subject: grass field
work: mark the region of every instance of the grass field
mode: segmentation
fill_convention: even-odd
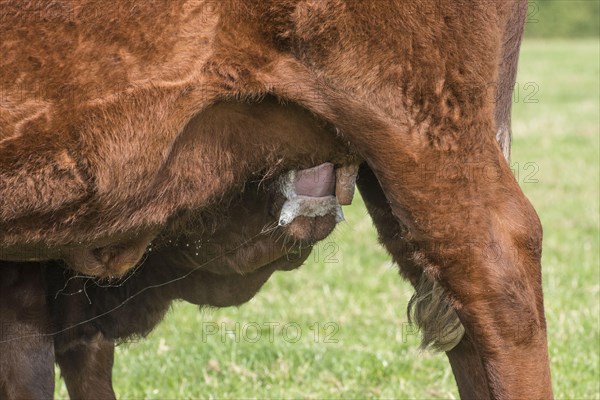
[[[418,350],[419,337],[407,326],[405,308],[413,290],[401,280],[382,249],[377,244],[374,229],[361,201],[357,199],[351,208],[346,209],[346,220],[329,239],[319,245],[308,264],[297,271],[276,274],[252,301],[240,308],[201,311],[187,304],[177,304],[162,324],[145,341],[120,346],[117,351],[114,378],[116,393],[123,399],[154,398],[458,398],[455,382],[445,356]],[[513,118],[514,142],[512,162],[522,187],[537,209],[545,229],[543,262],[546,310],[554,389],[556,398],[598,399],[600,394],[599,169],[599,43],[591,41],[527,41],[523,47]],[[64,383],[58,382],[57,397],[67,397]]]

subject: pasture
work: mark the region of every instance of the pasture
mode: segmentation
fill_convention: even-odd
[[[412,293],[411,287],[399,278],[397,270],[377,242],[374,228],[359,197],[353,205],[345,208],[346,221],[327,239],[319,244],[306,265],[297,271],[276,274],[253,300],[239,308],[201,310],[188,304],[178,303],[165,320],[146,340],[117,347],[114,380],[116,394],[123,399],[158,398],[457,398],[458,394],[446,356],[419,350],[419,335],[407,324],[406,305]],[[521,186],[536,208],[544,226],[543,264],[545,300],[553,384],[556,398],[592,399],[600,397],[599,167],[599,74],[599,48],[597,40],[528,40],[523,45],[516,94],[514,100],[512,165]],[[56,398],[67,398],[66,390],[57,373]]]

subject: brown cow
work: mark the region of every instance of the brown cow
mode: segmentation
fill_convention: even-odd
[[[3,92],[0,119],[0,241],[4,259],[22,260],[64,258],[72,268],[105,276],[119,274],[132,267],[150,239],[179,213],[206,208],[230,190],[236,190],[264,165],[294,169],[278,163],[280,152],[239,129],[234,136],[213,132],[207,145],[192,153],[182,143],[198,140],[185,129],[193,119],[211,121],[211,105],[223,100],[250,102],[267,95],[302,107],[329,124],[364,160],[359,185],[383,243],[417,291],[414,309],[418,323],[459,319],[465,334],[455,347],[438,333],[424,339],[447,351],[462,397],[493,398],[547,398],[552,397],[540,274],[542,230],[537,215],[515,182],[505,158],[509,141],[510,100],[525,15],[526,0],[465,1],[427,0],[418,3],[395,0],[268,0],[226,1],[192,0],[144,2],[118,1],[109,8],[92,1],[50,1],[35,12],[22,12],[34,3],[6,0],[2,3],[0,76]],[[493,261],[481,250],[491,245],[500,250]],[[231,157],[239,148],[243,158]]]

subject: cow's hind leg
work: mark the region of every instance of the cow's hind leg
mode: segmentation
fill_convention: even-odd
[[[450,118],[419,120],[417,112],[413,122],[385,118],[351,97],[342,95],[329,86],[311,82],[311,76],[294,63],[282,61],[272,78],[276,92],[287,99],[297,102],[334,124],[350,142],[371,168],[381,186],[394,219],[406,229],[406,233],[389,241],[388,248],[393,255],[402,251],[402,243],[407,242],[413,247],[411,259],[417,269],[441,291],[460,319],[468,339],[473,345],[465,354],[477,351],[485,372],[486,387],[477,390],[487,390],[491,398],[552,398],[541,282],[541,250],[542,230],[536,212],[521,191],[496,141],[491,107],[484,93],[476,93],[465,101],[459,113]],[[285,85],[293,75],[299,83]],[[446,101],[447,108],[455,104]],[[465,365],[453,362],[454,366]]]
[[[397,160],[405,159],[397,140],[386,141],[382,136],[383,149],[372,148],[367,158],[384,190],[393,215],[408,227],[403,237],[411,246],[411,259],[416,271],[422,271],[421,279],[438,286],[437,290],[445,294],[445,299],[456,312],[465,329],[467,338],[458,352],[463,355],[478,355],[484,368],[487,388],[477,387],[477,391],[487,389],[492,398],[547,398],[551,396],[540,272],[541,242],[541,228],[537,215],[518,187],[496,143],[481,136],[477,151],[472,153],[466,146],[458,157],[430,148],[420,149],[420,163],[401,165]],[[454,359],[453,366],[459,369],[478,365]],[[393,255],[401,257],[399,243],[388,245]],[[417,172],[429,167],[425,177]],[[458,371],[457,376],[464,378],[465,371]],[[461,387],[463,393],[477,393]],[[471,379],[475,371],[467,371]]]
[[[75,343],[64,349],[57,349],[56,360],[60,368],[62,377],[65,381],[71,400],[88,399],[109,400],[116,399],[112,384],[112,371],[114,359],[114,342],[103,337],[99,332],[94,338]]]
[[[52,398],[54,390],[54,355],[52,338],[49,334],[49,310],[47,305],[43,266],[32,263],[16,263],[0,262],[0,399],[45,399]]]

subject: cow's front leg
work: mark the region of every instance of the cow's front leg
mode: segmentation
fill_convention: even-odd
[[[54,390],[54,350],[52,338],[49,334],[49,311],[47,306],[43,267],[38,264],[24,264],[0,262],[0,399],[45,399],[52,398]]]
[[[114,359],[114,342],[105,338],[99,333],[90,339],[84,339],[71,344],[63,348],[57,348],[56,355],[56,360],[60,368],[62,377],[65,381],[71,400],[82,399],[88,399],[109,400],[116,399],[112,384],[112,371]]]

